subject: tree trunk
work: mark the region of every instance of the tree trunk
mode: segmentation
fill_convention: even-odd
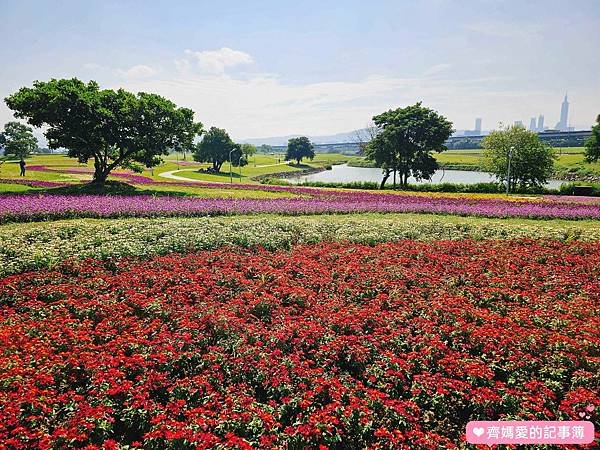
[[[97,157],[95,157],[94,164],[95,171],[94,172],[92,183],[102,186],[104,185],[111,170]]]
[[[396,174],[397,170],[395,169],[394,168],[393,175],[393,187],[395,190],[396,186]]]
[[[383,176],[384,174],[382,181],[380,185],[380,189],[384,189],[385,184],[388,179],[390,175],[390,170],[385,170]]]

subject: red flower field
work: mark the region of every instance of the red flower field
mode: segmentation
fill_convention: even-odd
[[[461,444],[468,420],[580,419],[578,414],[589,404],[600,410],[600,249],[597,244],[524,241],[462,241],[424,242],[405,241],[378,245],[322,244],[275,252],[232,248],[143,260],[91,260],[65,263],[56,270],[11,276],[0,280],[0,442],[11,448],[85,447],[90,448],[206,448],[224,446],[243,448],[422,448],[450,448]]]

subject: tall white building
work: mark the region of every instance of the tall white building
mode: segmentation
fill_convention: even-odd
[[[529,131],[537,131],[537,122],[535,117],[532,117],[530,121]]]
[[[555,128],[558,130],[563,131],[568,131],[568,118],[569,104],[567,94],[565,94],[564,100],[561,106],[560,120],[557,124]]]

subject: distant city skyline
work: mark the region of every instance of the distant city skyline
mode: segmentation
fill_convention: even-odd
[[[578,128],[572,126],[569,122],[569,108],[570,104],[568,101],[568,94],[566,92],[560,108],[560,118],[554,129],[561,131],[569,131],[578,130]],[[530,131],[541,132],[550,129],[544,125],[545,118],[544,114],[540,114],[537,118],[535,116],[531,117],[528,129]],[[468,136],[471,135],[479,135],[482,131],[482,118],[475,118],[475,128],[472,130],[464,130],[464,135]],[[513,122],[514,125],[524,126],[524,122],[520,119],[518,119]],[[490,129],[486,131],[496,129],[496,127]],[[582,130],[589,129],[587,128],[582,128]]]
[[[37,80],[77,77],[85,81],[96,80],[102,87],[154,92],[193,110],[206,129],[214,125],[227,130],[234,139],[297,134],[314,135],[335,134],[365,127],[373,116],[387,110],[420,102],[450,119],[457,130],[474,130],[474,118],[482,118],[482,131],[497,128],[499,123],[510,124],[543,113],[550,125],[560,121],[559,106],[565,90],[569,89],[569,125],[579,129],[589,129],[600,111],[600,58],[595,57],[600,41],[600,2],[593,0],[472,1],[422,0],[415,2],[376,0],[368,3],[357,0],[327,4],[314,0],[296,4],[271,0],[217,2],[179,1],[105,0],[97,2],[34,0],[0,0],[0,15],[3,20],[3,44],[0,48],[0,99]],[[0,100],[0,127],[14,118],[11,111]]]

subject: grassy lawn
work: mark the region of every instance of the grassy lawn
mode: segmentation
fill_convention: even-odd
[[[234,181],[246,183],[259,183],[251,179],[257,176],[283,172],[298,172],[311,168],[322,168],[327,165],[344,163],[358,157],[335,154],[317,154],[313,161],[305,160],[300,166],[284,164],[284,155],[269,155],[257,154],[251,158],[249,164],[241,169],[242,173],[240,178],[240,167],[232,167]],[[225,163],[220,174],[199,173],[199,169],[208,169],[209,164],[194,163],[189,153],[183,161],[183,154],[173,154],[166,157],[162,165],[146,170],[141,174],[165,185],[173,181],[159,176],[160,173],[178,170],[186,170],[178,174],[185,177],[203,181],[228,183],[230,181],[229,164]],[[91,180],[91,174],[79,174],[61,173],[60,170],[75,169],[94,169],[92,160],[86,164],[79,164],[75,159],[62,155],[34,155],[26,160],[28,166],[42,165],[52,169],[58,170],[58,172],[49,172],[28,170],[25,178],[31,180],[70,182]],[[0,178],[19,178],[19,166],[18,161],[6,161],[0,168]],[[8,188],[0,187],[0,192],[9,192]],[[119,177],[109,177],[109,179],[119,180]],[[190,188],[187,192],[191,193],[194,189]]]
[[[28,192],[37,191],[40,189],[36,188],[33,188],[29,186],[14,184],[4,183],[0,183],[0,193],[23,193]]]
[[[555,148],[558,156],[556,163],[556,172],[560,174],[569,173],[578,173],[583,176],[590,175],[600,175],[600,162],[594,163],[588,163],[584,161],[584,147],[565,147],[561,148]],[[433,155],[440,164],[468,166],[475,167],[479,167],[480,163],[481,149],[458,149],[456,150],[449,150],[445,152]]]

